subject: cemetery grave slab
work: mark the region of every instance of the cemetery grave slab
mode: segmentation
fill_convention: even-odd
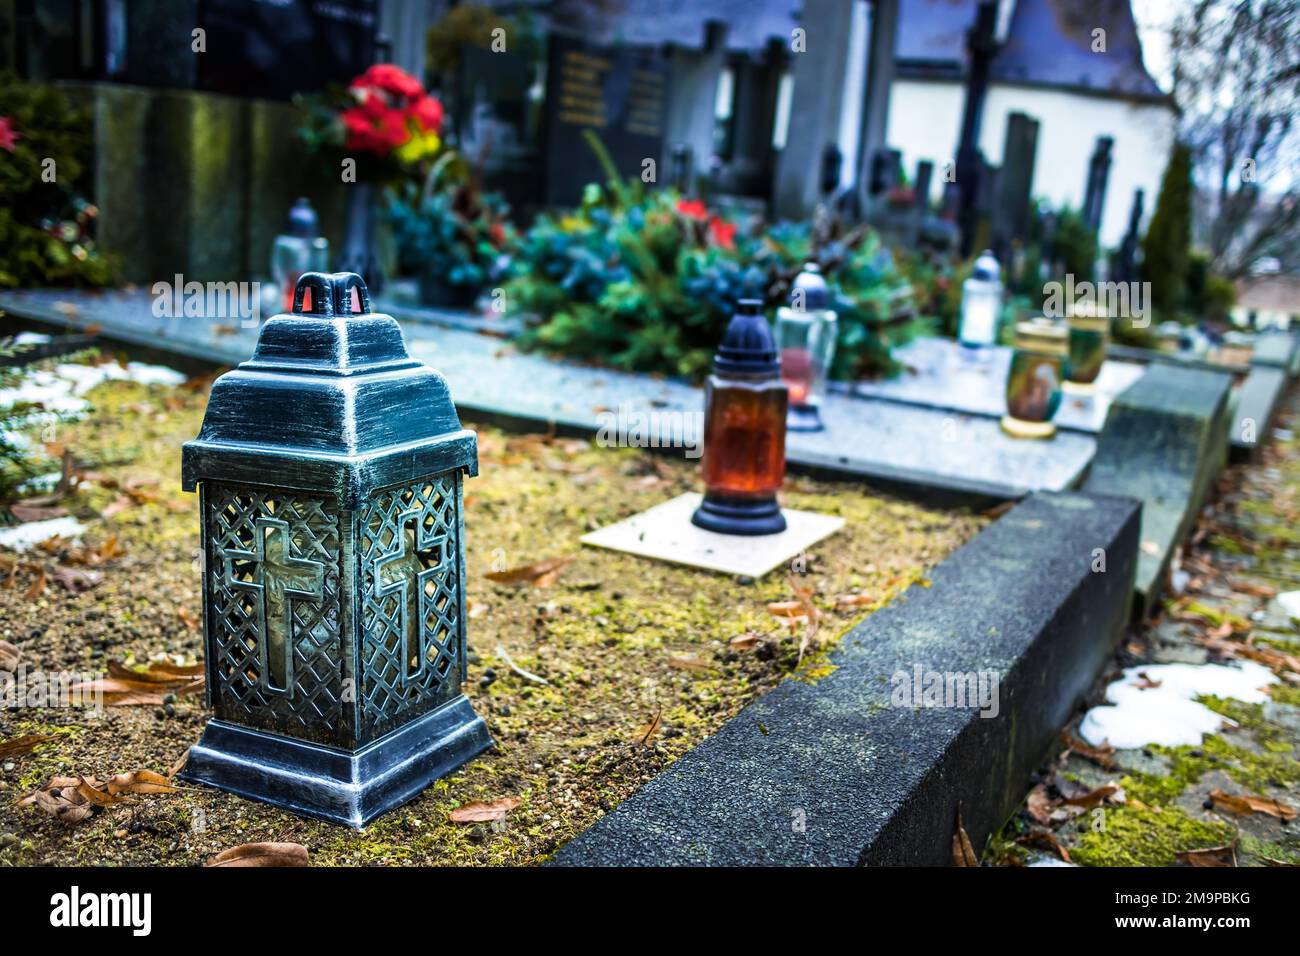
[[[1169,364],[1153,364],[1146,375],[1113,402],[1084,491],[1134,497],[1143,501],[1141,547],[1135,585],[1138,593],[1137,613],[1145,617],[1153,610],[1175,547],[1179,545],[1227,458],[1231,374]]]
[[[1064,430],[1050,441],[1021,441],[1003,434],[995,418],[914,404],[831,394],[822,410],[825,431],[789,434],[786,458],[791,469],[859,478],[925,498],[977,501],[1018,498],[1036,490],[1068,490],[1079,483],[1097,446],[1092,434]],[[658,447],[682,432],[682,423],[703,410],[702,390],[679,382],[556,361],[537,354],[520,354],[500,338],[418,322],[406,322],[404,330],[412,355],[437,367],[448,380],[458,406],[469,413],[512,424],[553,425],[569,433],[589,435],[608,427],[616,435],[624,435],[630,422],[640,444]],[[234,319],[153,316],[150,296],[141,292],[78,293],[60,290],[0,293],[0,308],[18,316],[77,329],[97,325],[107,337],[222,364],[236,364],[250,356],[257,332]]]
[[[628,448],[601,449],[588,441],[480,427],[480,476],[466,481],[467,576],[470,600],[468,697],[488,723],[496,747],[421,793],[413,802],[356,832],[212,789],[186,785],[177,793],[135,796],[71,826],[15,801],[60,775],[169,770],[197,738],[209,714],[199,693],[133,706],[108,706],[100,719],[75,709],[0,710],[0,742],[31,732],[53,738],[0,771],[0,832],[18,838],[0,846],[0,862],[194,865],[231,846],[261,840],[294,841],[308,846],[313,863],[523,864],[540,862],[729,720],[746,704],[786,682],[817,681],[829,671],[828,652],[853,624],[923,582],[930,569],[986,523],[982,517],[866,493],[857,485],[793,477],[782,498],[788,506],[844,518],[845,528],[811,548],[805,577],[771,574],[756,583],[580,546],[582,535],[697,487],[697,466]],[[82,466],[81,486],[64,504],[88,526],[80,541],[61,541],[22,555],[0,554],[0,637],[17,646],[27,667],[103,674],[111,661],[136,669],[163,660],[191,664],[203,655],[197,501],[179,489],[179,444],[196,432],[205,400],[204,381],[177,388],[111,381],[88,394],[95,408],[87,419],[60,427],[59,439]],[[449,813],[462,805],[518,799],[501,826],[453,823]],[[794,585],[810,588],[819,623],[801,663],[798,646],[809,629],[790,607],[801,599]]]
[[[1013,349],[1002,346],[991,346],[974,355],[952,340],[923,336],[896,350],[894,357],[906,367],[896,378],[857,383],[852,389],[857,395],[999,418],[1006,413],[1005,383]],[[1095,434],[1102,429],[1112,399],[1143,375],[1146,367],[1135,363],[1111,360],[1104,363],[1093,394],[1086,396],[1066,394],[1054,419],[1059,429]]]
[[[1138,540],[1138,503],[1130,499],[1066,494],[1030,496],[937,567],[926,588],[916,588],[854,628],[828,657],[835,670],[814,684],[787,682],[761,698],[557,855],[561,865],[766,865],[949,864],[958,809],[971,840],[979,847],[1019,801],[1026,781],[1108,657],[1128,623]],[[998,675],[997,691],[986,698],[973,695],[967,676]],[[926,696],[922,688],[936,678],[941,687],[966,688],[959,696]],[[1096,548],[1105,552],[1105,572],[1095,570]],[[997,703],[980,710],[971,699]]]
[[[777,534],[746,537],[720,534],[696,527],[689,520],[704,496],[693,492],[681,495],[622,521],[583,536],[581,543],[640,556],[734,575],[758,578],[802,554],[807,549],[844,526],[843,518],[787,508],[782,510],[788,524],[786,530]]]
[[[1271,429],[1289,383],[1287,368],[1267,365],[1254,365],[1236,391],[1230,431],[1230,451],[1234,460],[1255,458],[1269,439]]]

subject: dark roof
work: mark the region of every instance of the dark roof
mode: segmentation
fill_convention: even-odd
[[[599,43],[618,43],[653,47],[667,45],[699,49],[705,45],[707,22],[714,21],[726,24],[726,48],[736,51],[759,52],[775,39],[788,45],[792,30],[797,24],[803,0],[553,0],[520,4],[519,0],[492,0],[490,5],[500,8],[530,6],[552,29]]]
[[[1139,37],[1128,0],[1016,0],[1005,40],[991,67],[992,80],[1147,98],[1165,98],[1161,90],[1145,69]],[[964,73],[965,35],[973,21],[978,0],[906,0],[901,5],[896,51],[901,76],[960,76]],[[1105,29],[1106,52],[1092,52],[1094,29]]]

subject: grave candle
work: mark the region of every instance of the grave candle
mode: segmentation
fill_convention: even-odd
[[[995,344],[997,336],[997,328],[1002,299],[1002,286],[1000,280],[1000,265],[990,250],[985,250],[976,261],[971,276],[963,283],[959,332],[959,342],[969,348],[979,349]]]
[[[741,300],[714,358],[713,373],[706,382],[703,463],[705,498],[692,517],[694,525],[716,532],[741,535],[771,534],[785,530],[786,522],[776,497],[784,479],[786,418],[788,406],[788,389],[781,379],[776,347],[768,324],[761,311],[762,300]]]
[[[1103,309],[1093,302],[1072,304],[1068,320],[1069,330],[1069,376],[1063,384],[1064,391],[1087,396],[1093,393],[1104,362],[1109,335],[1110,320]]]
[[[272,249],[270,267],[272,277],[280,288],[284,312],[292,312],[295,288],[299,278],[307,272],[325,269],[328,263],[328,240],[318,236],[317,216],[307,198],[299,198],[290,210],[287,231],[275,238]]]
[[[476,435],[462,428],[443,376],[410,356],[394,319],[371,313],[368,292],[358,275],[308,272],[296,284],[293,312],[264,322],[253,357],[214,382],[200,435],[183,447],[182,485],[201,496],[206,686],[214,716],[190,753],[183,777],[302,813],[358,827],[408,799],[492,744],[485,726],[460,690],[467,662],[462,480],[477,472]]]
[[[836,312],[830,308],[829,290],[816,265],[809,262],[793,283],[789,304],[778,309],[775,334],[780,353],[781,375],[789,390],[788,429],[794,431],[815,431],[823,428],[819,411],[825,392],[827,375],[834,356],[838,331]]]
[[[1061,384],[1069,370],[1067,335],[1066,328],[1045,318],[1017,323],[1015,345],[1009,368],[1006,386],[1008,413],[1001,421],[1002,429],[1015,438],[1051,438],[1055,433],[1056,427],[1052,419],[1059,407],[1062,395]]]

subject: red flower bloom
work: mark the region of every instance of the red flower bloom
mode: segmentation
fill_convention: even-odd
[[[345,133],[345,149],[371,152],[383,156],[409,141],[414,131],[440,133],[443,115],[441,104],[435,98],[428,96],[417,79],[392,64],[376,64],[351,82],[350,88],[358,98],[358,103],[344,110],[341,115]]]
[[[734,248],[734,242],[737,229],[735,224],[721,219],[714,215],[708,222],[707,230],[710,240],[720,247],[730,250]]]
[[[682,215],[688,218],[701,221],[705,220],[708,216],[708,212],[707,208],[703,202],[699,200],[683,200],[678,200],[677,207],[677,211]]]
[[[0,147],[12,153],[16,151],[16,141],[22,136],[12,126],[12,120],[8,117],[0,117]]]

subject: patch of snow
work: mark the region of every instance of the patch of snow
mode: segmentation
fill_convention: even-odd
[[[42,405],[48,412],[71,416],[83,415],[89,408],[89,403],[82,397],[99,384],[111,380],[127,380],[146,385],[156,384],[178,386],[186,380],[186,376],[170,368],[139,362],[130,362],[126,367],[114,362],[95,365],[67,363],[59,364],[50,369],[36,369],[27,373],[14,388],[0,389],[0,407],[9,407],[20,402]]]
[[[1300,619],[1300,591],[1280,592],[1276,597],[1277,602],[1287,613],[1292,619]]]
[[[18,486],[17,491],[20,496],[27,495],[47,494],[53,491],[62,478],[62,471],[53,471],[29,478]],[[22,436],[26,442],[26,436]]]
[[[47,344],[52,340],[50,335],[36,332],[24,331],[14,337],[13,342],[16,345],[34,345]]]
[[[1026,866],[1031,867],[1077,867],[1077,863],[1067,862],[1057,857],[1044,855],[1031,860]]]
[[[86,526],[72,516],[61,517],[25,523],[11,527],[0,528],[0,545],[20,552],[26,551],[43,542],[55,537],[73,540],[80,536]]]
[[[1091,708],[1080,725],[1080,735],[1089,745],[1098,746],[1107,741],[1119,749],[1131,749],[1153,744],[1167,746],[1194,745],[1201,743],[1205,734],[1216,732],[1228,720],[1195,700],[1197,696],[1208,695],[1233,698],[1248,703],[1262,703],[1270,698],[1261,688],[1278,680],[1269,669],[1253,661],[1241,661],[1238,666],[1174,664],[1143,665],[1127,668],[1121,678],[1108,685],[1105,697],[1109,704]],[[1142,689],[1139,673],[1160,686]]]

